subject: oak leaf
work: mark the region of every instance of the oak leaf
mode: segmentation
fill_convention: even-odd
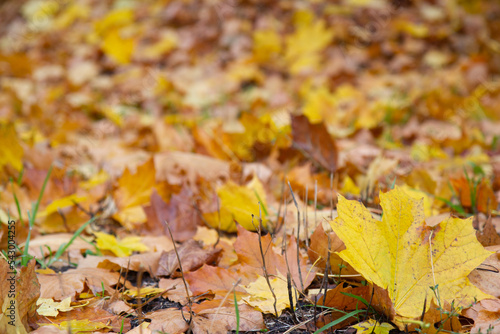
[[[406,318],[414,318],[421,315],[424,302],[427,309],[432,301],[436,299],[429,287],[438,287],[441,302],[454,300],[457,307],[470,305],[474,298],[478,300],[490,297],[470,283],[467,275],[491,254],[483,248],[476,238],[471,219],[464,220],[451,217],[432,228],[425,223],[424,218],[423,201],[414,199],[403,190],[397,187],[393,190],[380,194],[381,205],[384,211],[382,221],[375,220],[367,209],[360,202],[346,200],[343,196],[339,196],[338,212],[339,216],[331,225],[336,234],[342,239],[347,248],[338,254],[370,282],[386,290],[397,314]]]

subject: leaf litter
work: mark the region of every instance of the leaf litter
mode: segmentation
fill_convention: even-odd
[[[500,145],[498,28],[499,5],[494,2],[327,1],[168,1],[137,2],[81,0],[66,2],[29,0],[20,2],[8,0],[0,4],[0,145],[0,170],[1,332],[64,333],[68,332],[149,333],[167,332],[224,333],[231,331],[373,333],[399,331],[498,332],[499,258]]]

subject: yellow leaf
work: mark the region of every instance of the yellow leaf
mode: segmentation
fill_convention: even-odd
[[[423,201],[414,199],[397,186],[394,190],[380,194],[381,205],[384,211],[382,221],[375,220],[364,206],[357,201],[350,201],[339,195],[338,212],[339,217],[331,223],[332,228],[345,244],[347,248],[338,254],[367,280],[387,290],[396,312],[402,317],[413,318],[420,317],[425,300],[427,308],[435,297],[429,287],[438,286],[441,303],[455,301],[455,307],[468,306],[475,298],[479,300],[490,297],[472,285],[466,276],[492,253],[485,250],[476,238],[471,219],[464,220],[451,217],[432,228],[424,222]]]
[[[135,48],[135,40],[132,38],[123,38],[121,35],[119,30],[113,30],[107,34],[103,41],[102,50],[111,58],[120,64],[127,64],[129,63]]]
[[[433,198],[423,191],[409,187],[408,185],[404,185],[400,187],[408,194],[408,195],[417,200],[423,199],[423,205],[425,216],[425,217],[429,217],[438,214],[437,210],[433,210],[432,206],[433,202]]]
[[[103,35],[112,30],[126,26],[132,23],[134,19],[133,14],[133,9],[118,9],[112,11],[101,20],[95,23],[95,32],[100,35]]]
[[[78,196],[74,194],[73,194],[51,202],[45,209],[44,211],[40,212],[39,216],[44,217],[48,215],[53,213],[58,212],[58,209],[62,209],[71,206],[75,205],[75,203],[79,203],[84,201],[88,198],[85,196]]]
[[[140,237],[127,237],[121,240],[117,240],[115,236],[101,232],[94,232],[97,238],[96,241],[97,247],[101,250],[108,250],[114,253],[118,257],[123,257],[130,256],[134,250],[135,251],[144,252],[150,249],[142,243]]]
[[[152,287],[148,286],[150,287],[146,287],[140,288],[140,290],[135,288],[130,290],[125,291],[123,294],[129,296],[134,297],[134,298],[139,296],[143,298],[165,292],[165,289],[156,288]]]
[[[253,51],[254,57],[257,62],[265,62],[277,55],[281,52],[281,39],[279,35],[274,30],[270,29],[268,30],[263,30],[255,31],[253,35],[254,44],[253,45]]]
[[[165,54],[176,48],[178,44],[178,35],[173,31],[166,31],[158,42],[148,47],[144,51],[144,55],[150,58],[156,59]]]
[[[143,223],[148,219],[143,209],[143,206],[139,205],[138,206],[128,207],[119,211],[113,215],[113,218],[120,222],[123,226],[129,230],[131,230],[138,225]]]
[[[294,74],[300,73],[304,70],[313,70],[317,69],[320,63],[320,54],[329,44],[333,38],[333,31],[326,27],[326,23],[322,20],[312,20],[308,14],[304,12],[296,22],[296,30],[294,34],[287,37],[286,42],[285,60],[288,64],[290,72]]]
[[[116,192],[116,196],[117,206],[121,209],[135,206],[149,203],[152,192],[155,185],[155,175],[156,173],[153,159],[151,159],[137,168],[136,173],[132,174],[127,168],[118,181],[119,187]]]
[[[342,188],[340,192],[345,194],[347,193],[358,196],[360,195],[360,189],[349,176],[346,176],[344,180],[344,183]]]
[[[391,324],[387,323],[378,323],[380,322],[373,320],[375,319],[369,319],[369,320],[361,322],[355,325],[351,326],[353,328],[357,329],[357,330],[356,334],[389,334],[390,329],[391,330],[395,328]]]
[[[96,174],[92,175],[87,181],[83,181],[79,182],[79,187],[83,188],[81,189],[89,190],[101,184],[106,182],[109,178],[109,174],[103,170],[101,170]]]
[[[244,229],[255,231],[259,224],[259,215],[262,211],[263,226],[267,228],[267,221],[265,218],[265,212],[259,204],[265,207],[266,203],[266,195],[262,183],[255,176],[250,183],[245,186],[240,186],[231,181],[222,186],[217,189],[217,193],[220,199],[220,227],[219,224],[219,212],[214,212],[206,214],[204,216],[209,225],[215,228],[219,228],[224,231],[231,232],[237,232],[235,221],[239,223]],[[254,217],[252,225],[252,214]]]
[[[2,154],[0,154],[0,169],[9,164],[18,171],[22,170],[23,164],[22,166],[23,149],[19,141],[13,124],[0,124],[0,145],[2,148]]]
[[[253,307],[257,307],[261,312],[275,314],[274,305],[275,299],[270,290],[269,286],[265,277],[259,275],[256,281],[249,284],[245,289],[250,295],[242,298],[246,303]],[[290,306],[289,299],[289,293],[287,283],[287,278],[278,271],[278,275],[273,278],[270,277],[269,281],[276,297],[276,309],[279,316],[283,310]],[[292,296],[297,293],[296,289],[292,286]]]
[[[76,320],[64,321],[59,324],[49,324],[46,326],[53,326],[57,327],[62,330],[75,333],[90,332],[99,330],[104,329],[111,329],[112,327],[100,322],[91,322],[87,320]]]
[[[37,313],[42,316],[50,316],[55,317],[61,312],[66,312],[72,310],[71,303],[71,297],[68,297],[60,302],[56,302],[51,298],[39,298],[36,303],[37,307]]]

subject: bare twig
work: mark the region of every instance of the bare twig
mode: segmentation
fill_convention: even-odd
[[[314,200],[314,217],[315,223],[314,221],[315,227],[316,229],[317,225],[317,180],[315,180]]]
[[[278,317],[277,306],[276,308],[277,302],[277,298],[275,294],[269,279],[269,275],[267,271],[264,252],[262,247],[262,243],[261,239],[262,237],[261,233],[262,221],[260,220],[259,224],[259,228],[257,229],[254,223],[254,216],[252,213],[252,220],[251,222],[254,227],[258,232],[258,235],[259,247],[262,259],[262,267],[264,275],[265,278],[270,290],[273,297],[274,301],[273,305],[275,313],[275,316]],[[259,209],[260,207],[260,202],[259,204]]]
[[[308,187],[306,184],[305,195],[305,206],[304,204],[305,209],[304,216],[305,234],[305,238],[306,246],[309,247],[309,243],[308,228],[308,217],[307,212],[308,194]]]
[[[174,249],[178,262],[181,273],[182,280],[185,288],[188,303],[189,313],[189,320],[186,319],[184,315],[182,308],[181,310],[181,314],[184,320],[189,326],[188,332],[189,330],[190,332],[191,328],[192,321],[193,315],[192,306],[192,302],[186,280],[185,279],[182,266],[181,261],[176,245],[175,241],[168,222],[165,219],[165,223],[169,232],[174,248]]]
[[[297,210],[297,258],[298,270],[299,278],[301,285],[301,291],[304,291],[304,286],[301,272],[300,255],[300,250],[299,246],[300,238],[300,210],[297,202],[295,198],[293,190],[290,184],[290,182],[288,182],[294,203]]]

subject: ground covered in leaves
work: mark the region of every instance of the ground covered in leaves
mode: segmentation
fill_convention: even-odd
[[[230,332],[307,333],[329,331],[340,333],[455,332],[500,333],[500,4],[495,1],[340,0],[336,1],[206,0],[10,0],[0,2],[0,269],[0,333],[223,333]]]

